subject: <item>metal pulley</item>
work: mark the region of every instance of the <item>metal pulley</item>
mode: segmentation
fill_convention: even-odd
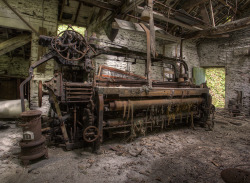
[[[90,126],[86,128],[83,133],[83,137],[86,142],[93,142],[97,140],[99,138],[100,134],[100,133],[97,127],[94,126]]]
[[[68,29],[59,33],[58,35],[51,40],[51,47],[64,59],[70,61],[77,61],[82,59],[86,54],[89,49],[86,42],[85,38],[79,33],[77,32],[69,25]]]
[[[144,9],[141,14],[141,20],[149,22],[148,21],[150,20],[150,16],[149,7],[147,6],[145,6]]]

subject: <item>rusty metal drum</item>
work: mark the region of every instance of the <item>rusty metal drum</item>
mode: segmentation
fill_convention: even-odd
[[[23,161],[24,165],[30,164],[29,163],[29,161],[32,160],[39,158],[43,156],[47,158],[48,158],[48,151],[46,146],[45,143],[46,140],[44,136],[42,136],[41,127],[41,116],[42,112],[38,110],[29,110],[31,111],[26,111],[21,114],[22,122],[23,123],[19,123],[19,126],[21,126],[23,130],[23,138],[20,142],[21,152],[20,159]]]

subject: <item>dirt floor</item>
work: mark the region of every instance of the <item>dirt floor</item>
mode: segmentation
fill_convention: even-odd
[[[49,159],[39,160],[24,168],[17,157],[20,150],[18,143],[22,135],[20,129],[15,126],[15,122],[0,122],[9,124],[10,128],[4,130],[0,130],[0,183],[27,183],[31,182],[48,183],[60,182],[69,183],[75,182],[80,183],[107,182],[154,182],[158,183],[162,182],[191,183],[197,182],[218,183],[223,182],[220,176],[220,172],[224,169],[237,166],[243,169],[249,168],[250,160],[250,119],[246,117],[231,118],[226,112],[219,111],[216,115],[216,124],[213,131],[207,131],[203,128],[196,126],[194,130],[186,126],[178,126],[166,131],[152,134],[138,138],[132,142],[126,144],[123,140],[109,141],[104,143],[101,148],[102,154],[98,155],[90,153],[90,149],[79,149],[72,151],[65,151],[61,148],[55,147],[49,147]]]

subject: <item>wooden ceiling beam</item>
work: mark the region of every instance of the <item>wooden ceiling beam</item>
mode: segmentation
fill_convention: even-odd
[[[186,0],[185,3],[184,2],[182,6],[185,11],[190,11],[190,9],[192,9],[197,6],[198,6],[203,3],[207,2],[209,0]]]
[[[156,19],[167,22],[183,27],[190,30],[200,30],[202,29],[194,26],[191,26],[187,24],[185,24],[177,20],[175,20],[171,18],[169,18],[160,13],[154,11],[153,13],[154,19]],[[136,11],[140,13],[143,13],[141,12],[145,9],[144,8],[137,6]]]
[[[60,14],[59,19],[59,21],[62,21],[62,17],[65,4],[65,1],[67,0],[63,0],[63,1]]]
[[[240,30],[244,28],[250,27],[250,17],[247,17],[245,18],[230,22],[226,24],[220,25],[213,28],[208,29],[200,31],[198,31],[182,36],[186,39],[204,38],[215,35],[224,34],[238,30]]]
[[[74,25],[77,21],[77,20],[81,6],[82,2],[79,2],[77,10],[74,21]]]
[[[95,0],[79,0],[77,1],[84,2],[86,4],[98,7],[104,9],[111,11],[115,11],[117,7],[113,5],[99,1]]]
[[[126,14],[134,10],[135,8],[136,7],[143,3],[145,1],[143,0],[135,0],[135,3],[134,1],[129,5],[128,6],[125,2],[123,5],[121,8],[120,14],[121,13],[122,14]]]
[[[13,38],[11,38],[5,41],[0,43],[0,56],[16,49],[17,48],[18,48],[30,42],[31,42],[31,35],[29,34],[23,34],[19,35]]]
[[[236,14],[238,10],[237,10],[229,4],[224,0],[217,0],[225,6],[230,7],[228,8],[232,9],[232,11]]]

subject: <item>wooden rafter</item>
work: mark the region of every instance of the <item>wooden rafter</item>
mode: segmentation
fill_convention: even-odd
[[[237,10],[229,4],[224,0],[217,0],[220,2],[225,6],[230,7],[228,8],[232,9],[232,11],[236,14],[238,10]]]
[[[153,14],[154,18],[159,20],[171,23],[185,28],[191,30],[201,30],[200,28],[192,26],[189,25],[181,22],[177,20],[175,20],[171,18],[169,18],[160,13],[154,11]],[[143,13],[142,12],[144,8],[137,6],[136,11],[138,11],[139,13]]]
[[[203,3],[207,2],[209,0],[186,0],[185,3],[184,2],[182,6],[184,10],[189,11],[193,9],[194,7],[198,6]]]
[[[105,9],[111,11],[115,11],[117,7],[108,3],[105,3],[101,1],[93,0],[79,0],[77,1],[84,2],[86,4],[98,7],[102,9]]]
[[[77,21],[77,20],[81,6],[82,2],[79,2],[77,10],[74,21],[74,25]]]
[[[213,28],[204,30],[191,33],[184,36],[184,38],[188,39],[201,38],[202,38],[215,35],[224,34],[238,30],[240,30],[244,28],[250,27],[250,17],[247,17],[242,19],[230,22],[226,24],[220,25]]]

